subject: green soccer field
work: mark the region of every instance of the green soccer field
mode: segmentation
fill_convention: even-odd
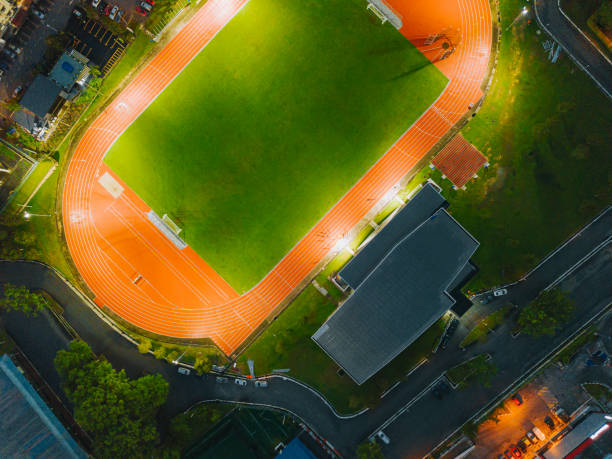
[[[268,273],[281,259],[437,98],[448,80],[389,24],[382,25],[366,8],[366,1],[354,0],[251,0],[115,143],[104,160],[158,214],[168,213],[183,229],[181,236],[240,293],[252,287]]]

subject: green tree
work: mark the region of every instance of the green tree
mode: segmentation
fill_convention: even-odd
[[[138,345],[138,350],[141,354],[145,354],[149,352],[149,351],[152,347],[152,343],[150,339],[146,338],[143,338]]]
[[[46,303],[44,297],[39,294],[30,292],[25,286],[18,286],[8,283],[4,285],[4,290],[3,297],[0,301],[0,307],[1,307],[8,311],[15,310],[20,311],[29,316],[36,317],[38,313],[45,309]]]
[[[485,355],[479,357],[472,360],[468,363],[469,367],[469,376],[464,381],[460,383],[460,387],[466,387],[474,383],[479,383],[486,387],[489,387],[491,378],[497,374],[498,370],[495,364],[490,360],[492,359],[487,360]]]
[[[566,323],[570,320],[574,312],[575,304],[564,292],[558,289],[551,289],[540,293],[540,295],[521,311],[518,321],[521,331],[534,336],[553,335]]]
[[[154,355],[156,359],[164,359],[166,355],[166,348],[162,345],[160,345],[160,346],[154,349]]]
[[[89,346],[81,341],[72,341],[67,350],[59,350],[54,362],[61,379],[66,394],[75,405],[74,414],[76,421],[93,436],[94,456],[105,457],[141,457],[150,456],[158,440],[158,435],[154,421],[157,410],[165,402],[168,392],[168,383],[159,375],[149,375],[133,380],[129,379],[124,370],[116,371],[109,362],[96,357]]]
[[[95,67],[91,67],[90,72],[91,77],[87,85],[87,86],[79,96],[75,99],[74,103],[77,105],[83,105],[91,103],[95,98],[98,94],[100,90],[103,83],[103,79],[101,77],[101,73],[99,69]]]
[[[384,459],[384,454],[383,456],[379,443],[367,441],[360,444],[357,449],[357,457],[360,459]]]

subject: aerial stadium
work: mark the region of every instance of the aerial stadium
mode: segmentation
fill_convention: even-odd
[[[321,2],[302,0],[280,5],[272,0],[209,0],[147,64],[87,129],[74,153],[66,177],[63,195],[64,231],[73,262],[99,304],[140,329],[175,338],[210,338],[226,355],[232,353],[314,275],[327,255],[342,246],[347,234],[439,143],[458,121],[476,107],[482,98],[491,47],[490,10],[487,0],[467,0],[364,2],[360,0]]]

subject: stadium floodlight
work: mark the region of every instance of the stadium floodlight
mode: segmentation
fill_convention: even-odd
[[[349,242],[348,238],[344,237],[339,240],[336,243],[334,247],[334,251],[339,252],[348,247]]]
[[[523,6],[522,13],[522,15],[524,15],[528,14],[529,11],[527,7],[525,6]]]

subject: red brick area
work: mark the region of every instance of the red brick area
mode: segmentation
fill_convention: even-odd
[[[477,149],[460,135],[459,133],[447,144],[433,160],[433,165],[441,171],[456,187],[461,188],[466,184],[487,161],[487,160]]]

